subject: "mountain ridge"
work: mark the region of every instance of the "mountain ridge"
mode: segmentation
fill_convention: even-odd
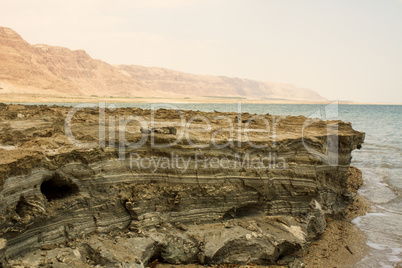
[[[159,67],[146,67],[138,65],[111,65],[99,59],[94,59],[84,50],[73,50],[63,47],[40,44],[32,45],[27,42],[16,32],[10,28],[0,27],[0,93],[41,94],[92,96],[151,97],[228,97],[254,99],[276,99],[299,100],[322,101],[326,100],[313,90],[300,88],[290,84],[256,81],[248,79],[220,76],[192,74]]]
[[[166,88],[178,94],[185,94],[192,90],[201,90],[202,93],[197,96],[214,96],[239,97],[248,98],[302,100],[327,100],[311,89],[298,88],[294,85],[285,83],[265,82],[242,78],[222,76],[206,75],[192,74],[159,67],[146,67],[138,65],[125,65],[114,65],[118,68],[125,74],[130,76],[136,79],[140,79],[144,84],[153,89]]]

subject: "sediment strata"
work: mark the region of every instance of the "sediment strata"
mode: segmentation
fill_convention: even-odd
[[[301,117],[285,117],[217,112],[209,113],[168,109],[151,110],[105,107],[81,108],[11,105],[0,105],[0,257],[3,265],[50,265],[88,267],[99,265],[109,267],[143,267],[155,260],[175,264],[197,263],[206,264],[237,263],[274,264],[307,245],[324,231],[327,217],[342,217],[353,202],[358,185],[349,179],[359,172],[350,169],[351,152],[363,143],[364,133],[354,131],[350,124],[337,121],[324,121]]]

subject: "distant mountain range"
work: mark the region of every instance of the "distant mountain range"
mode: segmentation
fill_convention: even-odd
[[[91,96],[150,97],[207,97],[230,98],[265,99],[306,100],[313,101],[322,101],[327,100],[313,90],[300,88],[290,84],[257,81],[245,79],[220,76],[190,74],[163,68],[149,67],[134,65],[120,65],[114,66],[100,60],[93,59],[83,50],[73,51],[67,48],[44,45],[32,45],[28,43],[12,29],[0,27],[0,93],[71,95]]]

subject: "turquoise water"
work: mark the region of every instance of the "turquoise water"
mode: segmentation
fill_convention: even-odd
[[[372,204],[372,212],[362,217],[356,218],[353,222],[367,234],[370,249],[367,256],[356,267],[394,267],[397,263],[402,262],[402,132],[402,106],[394,105],[339,105],[334,104],[329,106],[321,105],[281,104],[241,104],[241,112],[264,114],[268,113],[278,115],[301,115],[315,117],[319,116],[323,119],[339,119],[347,122],[351,122],[354,129],[366,133],[366,139],[361,150],[354,150],[352,164],[363,171],[364,184],[358,192],[367,198]],[[171,104],[166,106],[154,104],[153,108],[175,108],[205,111],[238,112],[239,104]],[[143,104],[139,103],[125,104],[113,104],[117,107],[126,107],[151,108],[152,104]],[[73,106],[75,103],[58,103],[57,105]]]

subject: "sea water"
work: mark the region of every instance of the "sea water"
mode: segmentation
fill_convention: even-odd
[[[226,112],[238,112],[239,110],[253,114],[294,115],[303,115],[307,117],[319,117],[325,120],[341,120],[347,122],[351,122],[353,129],[367,133],[362,149],[353,151],[352,165],[362,170],[364,182],[359,192],[362,196],[366,197],[372,206],[371,212],[362,217],[358,217],[352,221],[366,233],[369,251],[362,261],[358,263],[357,267],[393,267],[402,261],[402,126],[402,106],[398,105],[340,105],[333,103],[328,105],[296,104],[243,104],[239,103],[231,104],[213,103],[207,104],[195,103],[177,103],[168,105],[136,103],[129,104],[125,103],[114,104],[115,107],[162,108]],[[74,106],[73,102],[56,105]]]

